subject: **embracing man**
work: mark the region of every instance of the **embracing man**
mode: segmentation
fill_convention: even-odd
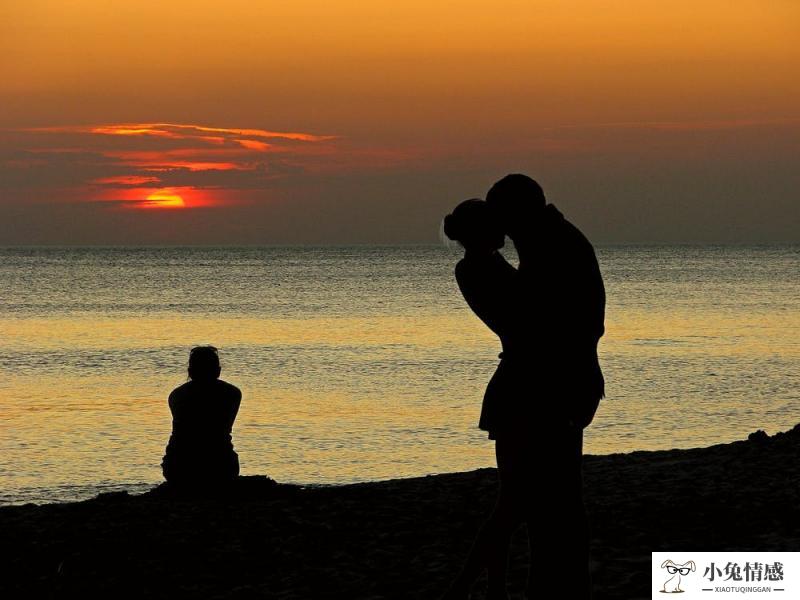
[[[532,572],[529,576],[529,598],[533,598],[533,586],[553,586],[571,598],[590,598],[588,531],[582,497],[582,431],[591,421],[604,393],[604,381],[597,354],[598,341],[604,332],[605,293],[603,282],[593,247],[586,237],[551,204],[547,204],[541,187],[531,178],[520,174],[511,174],[498,181],[487,193],[486,202],[496,210],[503,228],[518,252],[520,292],[523,297],[521,324],[532,347],[520,367],[527,370],[531,405],[535,405],[532,435],[541,436],[550,450],[545,458],[551,462],[548,468],[540,469],[541,456],[532,456],[530,466],[536,468],[534,498],[548,508],[529,506],[533,513],[526,517],[533,565],[552,564],[548,574]]]
[[[465,247],[465,256],[456,268],[456,277],[464,297],[477,316],[500,337],[503,348],[500,365],[487,388],[479,425],[495,440],[500,492],[492,514],[479,532],[466,563],[444,598],[467,598],[470,586],[482,569],[489,569],[489,599],[506,599],[505,572],[511,535],[521,523],[526,522],[531,552],[531,562],[526,593],[527,598],[565,598],[583,600],[591,597],[588,526],[582,495],[582,430],[591,422],[604,392],[604,381],[597,354],[597,344],[604,331],[605,290],[592,244],[551,204],[547,204],[542,189],[531,177],[512,173],[491,187],[485,201],[467,200],[445,219],[445,233]],[[516,272],[498,253],[503,233],[513,241],[520,261]]]

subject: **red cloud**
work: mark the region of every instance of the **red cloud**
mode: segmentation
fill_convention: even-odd
[[[86,154],[85,164],[91,165],[92,155],[117,173],[101,177],[94,176],[85,182],[85,198],[97,201],[107,201],[118,206],[144,208],[188,208],[213,205],[236,200],[236,190],[255,189],[271,178],[269,173],[298,168],[297,156],[315,157],[334,150],[326,147],[336,136],[294,132],[281,132],[255,128],[228,128],[191,124],[161,123],[120,123],[98,125],[41,127],[23,130],[45,134],[61,134],[59,141],[76,139],[75,147],[59,147],[57,151]],[[57,150],[50,146],[35,151],[47,156]],[[293,157],[290,164],[281,166],[282,155]],[[139,187],[150,184],[165,186],[158,188]]]

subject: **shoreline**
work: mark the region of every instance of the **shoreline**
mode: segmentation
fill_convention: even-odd
[[[104,494],[82,502],[0,507],[1,549],[10,558],[3,563],[0,591],[4,597],[71,595],[94,596],[131,593],[129,597],[298,598],[438,598],[465,558],[477,529],[492,507],[496,489],[496,469],[487,468],[474,471],[341,485],[299,486],[277,483],[264,476],[245,476],[236,494],[223,498],[174,498],[159,487],[138,496],[122,492]],[[685,450],[640,451],[585,457],[586,505],[592,528],[592,568],[596,600],[650,598],[650,555],[651,551],[796,550],[800,543],[800,427],[770,436],[759,430],[743,441]],[[510,562],[509,587],[512,595],[522,588],[526,574],[527,542],[523,529],[515,535]],[[478,580],[472,598],[482,598],[484,581]]]
[[[109,494],[126,494],[132,499],[146,494],[164,485],[164,480],[156,482],[138,482],[66,485],[37,488],[25,488],[46,490],[67,487],[82,488],[88,490],[110,488],[109,491],[100,491],[84,498],[65,499],[0,502],[0,509],[15,507],[44,507],[54,505],[71,505],[90,501]],[[448,475],[463,475],[487,470],[494,470],[493,465],[465,471],[456,471],[415,475],[382,479],[330,483],[310,482],[280,481],[279,484],[305,489],[332,488],[339,488],[358,485],[383,484]],[[584,461],[602,460],[606,458],[644,454],[653,456],[674,453],[691,452],[729,446],[744,440],[735,440],[727,442],[722,442],[707,446],[653,450],[634,450],[601,454],[584,454]],[[264,475],[249,474],[240,476],[240,479],[251,479],[269,477]],[[779,432],[773,435],[780,436],[787,432]],[[750,436],[759,434],[760,430],[750,434]],[[148,488],[141,491],[137,488]]]

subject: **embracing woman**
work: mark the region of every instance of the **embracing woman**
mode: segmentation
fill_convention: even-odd
[[[481,199],[471,199],[461,203],[444,219],[444,232],[447,237],[461,244],[465,252],[455,269],[458,285],[467,303],[477,316],[499,337],[502,347],[501,360],[486,389],[478,426],[488,432],[488,438],[494,440],[500,485],[496,504],[490,517],[480,530],[469,556],[445,597],[449,600],[468,598],[472,585],[483,569],[488,569],[488,599],[508,599],[506,588],[506,565],[511,536],[524,519],[529,487],[529,474],[520,451],[520,442],[529,436],[524,399],[515,397],[524,387],[519,379],[523,369],[515,368],[515,362],[525,351],[524,328],[520,327],[521,296],[518,292],[518,273],[498,251],[504,244],[504,233],[491,207]]]

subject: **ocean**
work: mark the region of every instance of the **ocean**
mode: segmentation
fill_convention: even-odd
[[[243,474],[265,474],[285,483],[334,484],[467,470],[494,465],[493,443],[476,427],[483,391],[496,365],[499,342],[466,307],[452,275],[460,250],[448,246],[357,247],[0,248],[0,467],[2,504],[75,500],[112,490],[142,491],[161,481],[160,463],[171,426],[166,396],[185,380],[189,348],[211,343],[220,349],[224,379],[242,388],[243,401],[233,434]],[[585,437],[585,452],[593,454],[704,446],[742,439],[757,428],[772,433],[793,427],[800,417],[800,246],[600,246],[597,253],[607,290],[606,334],[599,347],[608,393]]]

